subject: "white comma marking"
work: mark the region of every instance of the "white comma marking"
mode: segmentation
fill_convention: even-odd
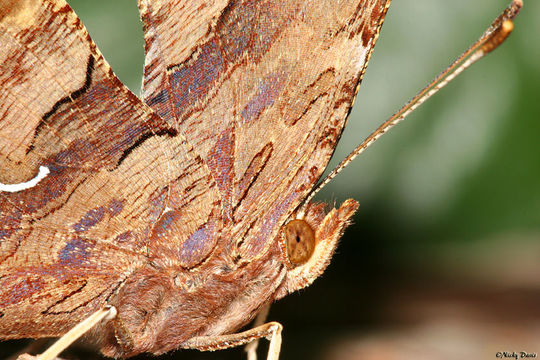
[[[38,173],[34,178],[26,182],[15,184],[6,184],[0,183],[0,191],[7,192],[16,192],[28,189],[34,187],[50,173],[50,169],[45,166],[40,166]]]

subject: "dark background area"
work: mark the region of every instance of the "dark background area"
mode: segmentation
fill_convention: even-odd
[[[540,353],[540,20],[539,1],[526,1],[510,39],[499,49],[468,71],[379,141],[330,184],[316,199],[337,204],[352,196],[362,204],[353,225],[348,229],[329,268],[312,286],[277,303],[271,308],[270,319],[284,324],[282,359],[443,359],[461,356],[494,359],[498,351]],[[374,129],[426,84],[476,39],[507,4],[507,0],[400,0],[392,4],[346,130],[329,168],[333,167]],[[74,7],[115,72],[135,93],[139,94],[144,57],[142,34],[135,0],[73,0],[68,2]],[[244,359],[240,349],[213,353],[181,350],[156,359]],[[95,353],[77,351],[66,358],[97,359]]]

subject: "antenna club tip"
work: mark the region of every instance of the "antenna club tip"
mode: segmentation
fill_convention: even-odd
[[[513,4],[516,6],[521,7],[523,6],[523,1],[521,0],[513,0]]]
[[[487,39],[483,45],[480,49],[484,55],[494,50],[503,43],[513,30],[514,26],[513,22],[509,19],[504,19],[491,35]]]
[[[506,19],[508,20],[503,21],[503,23],[502,23],[499,31],[503,34],[507,34],[506,35],[512,32],[514,28],[514,24],[512,20]]]

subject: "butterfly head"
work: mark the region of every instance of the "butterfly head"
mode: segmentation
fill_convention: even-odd
[[[337,209],[332,209],[329,213],[325,211],[326,204],[316,203],[309,203],[302,217],[293,215],[292,219],[282,227],[278,240],[280,245],[282,259],[288,270],[285,280],[276,297],[281,298],[287,294],[308,286],[319,276],[324,272],[346,227],[351,223],[351,218],[357,209],[359,204],[354,200],[348,199]]]

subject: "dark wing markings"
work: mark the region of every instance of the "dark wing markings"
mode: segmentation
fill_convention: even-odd
[[[42,119],[36,128],[33,140],[31,144],[27,149],[26,154],[33,150],[34,146],[33,143],[39,135],[43,128],[47,123],[49,118],[58,110],[60,106],[66,103],[71,102],[82,96],[90,88],[92,81],[92,74],[94,70],[95,59],[92,53],[88,58],[85,80],[83,85],[78,89],[74,91],[69,95],[63,98],[56,102],[50,110],[42,116]]]

